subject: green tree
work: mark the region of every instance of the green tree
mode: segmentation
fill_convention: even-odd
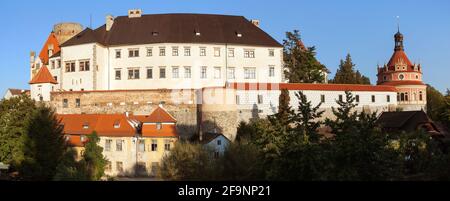
[[[86,168],[76,161],[76,151],[71,148],[68,148],[64,154],[59,165],[57,166],[56,171],[54,178],[55,181],[84,181],[89,180],[88,176],[86,173]]]
[[[220,177],[221,180],[246,181],[252,181],[264,179],[264,173],[261,162],[259,149],[254,145],[250,143],[244,143],[234,142],[229,145],[226,150],[223,156],[217,161],[219,162],[218,166],[223,168]]]
[[[0,161],[7,164],[11,164],[13,170],[20,166],[24,156],[22,151],[23,143],[22,139],[27,132],[25,125],[28,120],[32,115],[36,108],[35,102],[26,95],[22,95],[18,97],[13,97],[8,100],[4,99],[0,101]]]
[[[355,68],[354,70],[355,65],[352,61],[351,56],[350,54],[347,54],[345,61],[341,59],[340,62],[339,68],[338,68],[334,78],[331,82],[337,84],[370,84],[370,82],[369,78],[364,76],[358,71],[355,72]]]
[[[286,32],[286,38],[283,42],[284,48],[284,62],[287,69],[285,73],[287,79],[292,83],[297,83],[301,82],[305,83],[324,82],[324,73],[328,71],[326,67],[319,62],[315,57],[315,47],[311,47],[305,48],[301,41],[300,34],[298,30],[294,30],[293,32]]]
[[[298,111],[294,114],[295,134],[287,141],[301,143],[304,141],[310,142],[314,142],[314,143],[318,142],[320,137],[318,133],[318,130],[322,123],[322,122],[317,119],[320,119],[324,111],[319,111],[321,103],[313,107],[311,102],[307,100],[306,96],[300,91],[295,94],[299,102]]]
[[[25,128],[27,132],[24,136],[24,142],[23,146],[24,160],[21,165],[20,172],[22,177],[27,180],[38,180],[43,181],[52,179],[56,173],[56,168],[60,162],[66,148],[66,144],[63,135],[63,129],[57,120],[53,110],[45,106],[41,105],[36,110],[32,112],[30,119],[27,120]]]
[[[440,121],[440,119],[441,115],[444,110],[446,102],[445,97],[436,89],[430,85],[427,85],[426,93],[427,99],[427,113],[429,117],[435,121]]]
[[[108,160],[103,156],[102,151],[103,153],[103,149],[102,147],[98,145],[100,139],[97,134],[98,133],[94,131],[91,135],[88,136],[88,141],[85,145],[85,148],[82,160],[79,162],[87,169],[87,173],[89,180],[91,180],[96,181],[101,179],[104,175],[105,167],[107,164]]]

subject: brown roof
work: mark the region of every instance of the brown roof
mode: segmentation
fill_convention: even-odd
[[[384,130],[393,131],[402,131],[411,132],[415,131],[419,129],[424,129],[428,133],[434,136],[435,135],[442,136],[442,134],[438,127],[435,124],[427,115],[424,111],[402,111],[400,112],[383,112],[378,119],[376,123],[381,126]]]
[[[12,88],[8,89],[12,95],[20,95],[25,93],[25,94],[31,90],[17,89],[10,89]]]
[[[57,84],[57,82],[53,77],[46,66],[42,66],[38,72],[29,83],[30,84],[47,83]]]
[[[138,18],[128,18],[128,16],[121,16],[114,19],[113,25],[110,31],[106,31],[106,24],[94,30],[86,29],[74,37],[60,46],[70,46],[95,42],[108,46],[121,45],[151,44],[154,43],[220,43],[261,46],[278,47],[283,46],[269,35],[242,16],[202,14],[154,14],[152,15],[143,15]],[[195,35],[197,31],[201,34],[199,36]],[[241,37],[236,36],[241,33]]]

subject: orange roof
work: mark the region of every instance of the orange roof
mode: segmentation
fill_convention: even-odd
[[[389,81],[381,83],[379,84],[382,85],[394,86],[403,85],[426,85],[421,81],[405,80],[403,81]]]
[[[69,146],[82,147],[83,147],[86,142],[85,140],[85,142],[81,142],[81,136],[77,135],[68,135],[69,138],[68,143]]]
[[[176,125],[174,124],[161,124],[161,128],[159,129],[157,129],[157,124],[143,124],[142,129],[142,136],[145,137],[178,137],[178,135],[176,129]]]
[[[38,72],[29,83],[30,84],[47,83],[57,84],[57,82],[53,77],[46,66],[42,66]]]
[[[322,84],[300,83],[231,83],[231,87],[235,89],[242,90],[278,90],[282,89],[295,90],[312,90],[333,91],[392,91],[396,91],[395,87],[388,86],[370,85],[346,84]]]
[[[134,115],[133,117],[137,120],[143,123],[175,123],[176,121],[177,120],[164,109],[160,106],[159,106],[149,115]]]
[[[125,136],[134,136],[137,132],[135,128],[129,123],[129,119],[123,114],[65,114],[61,115],[58,115],[58,118],[64,126],[64,133],[74,135],[86,135],[90,134],[95,130],[99,136],[112,136],[116,137]],[[115,127],[116,124],[119,127]]]
[[[59,52],[60,50],[59,42],[58,41],[54,33],[55,32],[51,32],[48,38],[40,52],[39,57],[44,64],[48,64],[49,58],[51,55],[48,54],[48,49],[49,45],[53,45],[53,54],[55,54]]]
[[[396,63],[400,62],[404,62],[407,66],[407,70],[412,71],[414,70],[414,66],[413,65],[409,59],[406,54],[403,50],[396,50],[393,54],[387,65],[389,70],[394,71],[395,71],[395,67]]]

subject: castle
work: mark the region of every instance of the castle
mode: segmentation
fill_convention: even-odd
[[[321,109],[325,111],[324,117],[334,118],[330,108],[338,106],[335,100],[343,100],[346,91],[350,91],[356,96],[357,110],[375,112],[402,110],[424,110],[426,103],[426,86],[422,81],[422,70],[420,65],[412,64],[404,52],[403,36],[399,31],[395,36],[394,54],[386,65],[378,67],[378,78],[377,85],[368,85],[288,83],[284,76],[283,49],[282,45],[261,29],[259,20],[248,20],[241,16],[198,14],[165,14],[143,15],[140,9],[128,10],[128,16],[114,17],[110,15],[106,16],[104,25],[94,29],[87,28],[81,31],[81,25],[71,24],[55,26],[59,30],[51,32],[38,57],[31,53],[31,96],[34,100],[46,102],[52,106],[60,116],[75,115],[79,120],[94,115],[110,115],[109,118],[123,119],[127,124],[138,125],[133,133],[143,133],[138,129],[146,124],[145,120],[139,120],[161,108],[176,120],[176,133],[182,138],[188,138],[193,135],[207,133],[221,133],[232,141],[235,137],[237,126],[241,121],[248,121],[253,118],[263,118],[277,112],[279,96],[282,88],[290,91],[292,108],[297,108],[298,102],[295,96],[296,91],[303,91],[313,105],[321,103]],[[72,135],[84,135],[83,126],[89,123],[78,120],[79,131],[71,130]],[[106,135],[101,143],[105,143],[115,137]],[[131,149],[138,149],[133,147],[137,139],[127,142]],[[115,125],[108,125],[114,130]]]

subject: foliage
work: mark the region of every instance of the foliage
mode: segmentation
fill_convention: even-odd
[[[345,61],[340,59],[340,63],[339,68],[338,68],[334,78],[331,82],[337,84],[370,84],[370,80],[368,77],[361,75],[361,74],[357,69],[356,73],[354,69],[355,65],[352,61],[351,56],[350,54],[347,54]]]
[[[86,170],[86,168],[76,161],[76,151],[71,148],[68,148],[64,154],[61,161],[58,165],[57,168],[56,173],[53,180],[58,181],[84,181],[89,180]]]
[[[427,99],[427,113],[430,118],[436,121],[440,120],[440,116],[445,107],[446,101],[444,96],[436,89],[430,85],[427,85],[426,93]]]
[[[103,153],[103,149],[102,147],[98,145],[100,139],[95,131],[90,135],[88,136],[88,140],[86,144],[85,143],[85,148],[82,160],[79,162],[83,165],[82,166],[86,168],[87,172],[87,177],[91,180],[96,181],[101,179],[104,175],[105,167],[107,164],[108,160],[103,156],[102,151]]]

